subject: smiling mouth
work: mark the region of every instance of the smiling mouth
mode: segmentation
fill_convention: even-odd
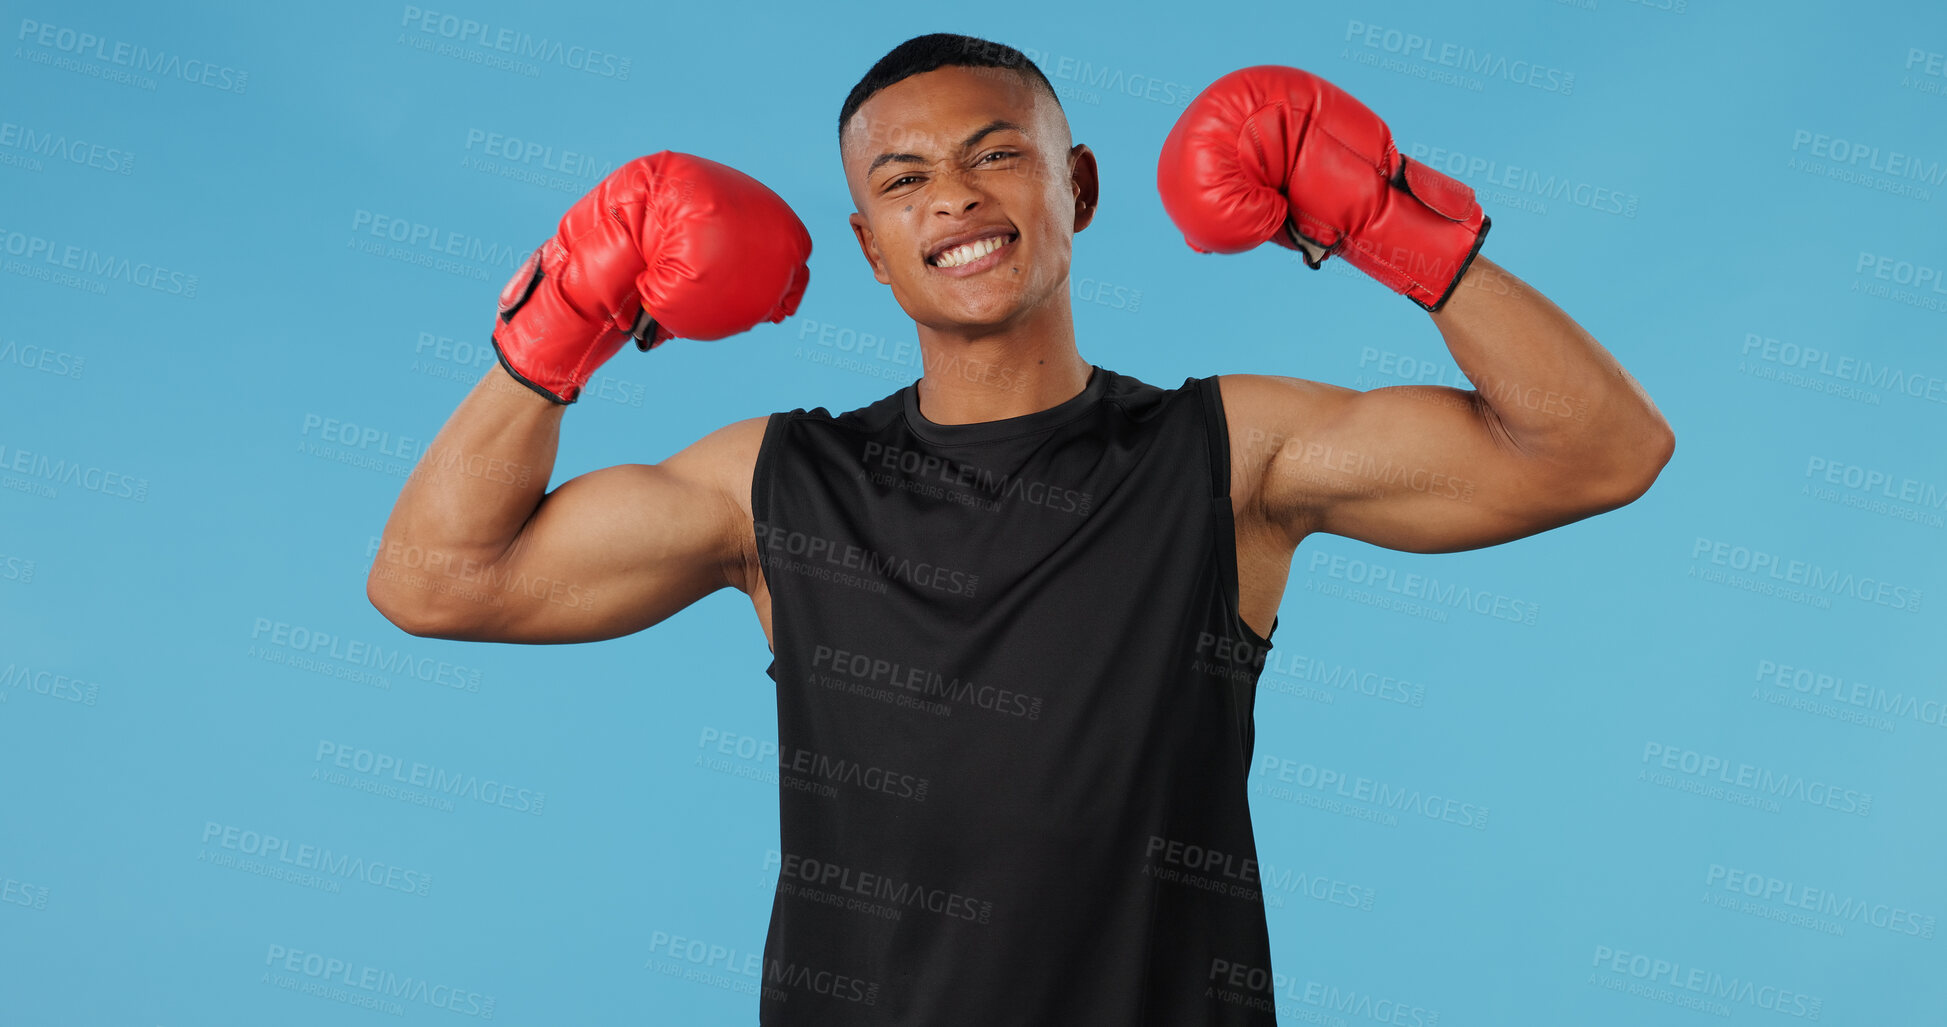
[[[934,257],[928,258],[926,262],[930,266],[942,269],[960,268],[975,263],[1018,240],[1018,232],[1005,235],[993,236],[952,248]]]

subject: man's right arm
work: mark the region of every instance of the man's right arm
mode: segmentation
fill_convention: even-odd
[[[415,635],[477,641],[564,643],[614,638],[650,627],[724,585],[750,586],[754,555],[748,494],[767,418],[749,419],[719,430],[657,465],[619,465],[579,476],[548,493],[563,414],[598,367],[632,339],[645,351],[674,338],[717,340],[793,314],[809,282],[810,235],[783,199],[748,175],[708,159],[665,150],[625,163],[579,198],[501,290],[492,338],[500,362],[483,376],[433,441],[403,489],[382,535],[366,587],[369,599],[392,623]]]
[[[582,474],[547,492],[565,406],[549,402],[495,365],[469,394],[433,441],[401,493],[384,531],[366,588],[373,605],[393,623],[413,635],[473,641],[564,643],[614,638],[650,627],[722,587],[746,588],[750,482],[767,417],[749,418],[718,429],[657,464],[623,464]]]

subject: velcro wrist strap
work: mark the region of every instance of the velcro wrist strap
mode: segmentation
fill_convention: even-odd
[[[1347,261],[1428,311],[1436,311],[1448,299],[1477,254],[1491,225],[1470,186],[1409,158],[1401,157],[1380,213],[1345,242],[1342,252]]]

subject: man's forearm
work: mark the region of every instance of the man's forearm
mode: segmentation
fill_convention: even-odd
[[[1666,461],[1673,443],[1669,427],[1641,387],[1603,346],[1547,297],[1485,257],[1478,255],[1447,302],[1431,315],[1462,372],[1474,384],[1487,411],[1513,446],[1551,468],[1569,470],[1597,485],[1639,482],[1644,488]]]
[[[409,569],[417,573],[456,574],[469,564],[487,564],[502,555],[540,504],[551,476],[565,404],[550,403],[495,364],[459,405],[427,449],[404,486],[385,527],[374,563],[371,589],[400,605],[434,602],[441,593],[412,594],[411,575],[385,572]]]

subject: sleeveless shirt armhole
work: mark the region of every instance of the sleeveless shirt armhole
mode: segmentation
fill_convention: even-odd
[[[1212,498],[1229,498],[1230,460],[1226,418],[1222,404],[1216,375],[1196,380],[1204,401],[1206,438],[1208,444]]]
[[[765,502],[769,496],[769,473],[775,441],[778,436],[781,420],[790,416],[790,412],[773,412],[768,417],[758,452],[753,464],[753,473],[750,499],[754,522],[762,521],[765,510]]]
[[[1195,380],[1203,401],[1213,519],[1217,527],[1214,545],[1229,613],[1236,626],[1252,644],[1262,649],[1269,649],[1273,644],[1268,637],[1258,633],[1242,616],[1240,578],[1236,559],[1237,545],[1235,521],[1230,494],[1230,446],[1227,421],[1217,377],[1213,375]],[[1271,633],[1275,635],[1278,623],[1275,613]]]
[[[774,412],[769,415],[757,455],[754,461],[750,499],[753,522],[754,541],[761,558],[764,539],[759,528],[766,522],[772,493],[770,472],[773,462],[773,451],[780,433],[780,425],[794,412]],[[771,658],[765,672],[776,684],[776,664],[775,653],[769,653]],[[774,604],[772,630],[775,635],[776,615]]]

